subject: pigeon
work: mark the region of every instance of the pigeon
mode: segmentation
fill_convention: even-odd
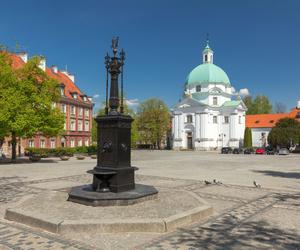
[[[204,180],[204,181],[206,185],[213,184],[211,182]]]
[[[218,180],[217,182],[215,178],[213,181],[213,183],[219,185],[223,183],[219,181]]]
[[[254,180],[253,183],[256,188],[261,188],[261,185],[259,184]]]

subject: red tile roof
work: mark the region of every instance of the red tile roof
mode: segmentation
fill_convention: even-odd
[[[271,128],[275,126],[275,125],[280,119],[285,118],[295,118],[300,122],[300,118],[296,118],[298,112],[300,116],[300,109],[295,108],[288,113],[272,114],[264,114],[250,115],[246,115],[246,127],[253,128]]]
[[[73,99],[71,93],[77,92],[78,95],[77,100],[82,101],[83,101],[82,97],[80,96],[85,95],[81,91],[70,78],[60,71],[58,69],[57,73],[54,73],[51,68],[46,67],[46,74],[50,77],[56,80],[61,84],[62,83],[65,87],[65,96],[68,98]],[[12,67],[16,69],[17,69],[23,66],[25,63],[18,55],[12,54],[11,53],[12,63]],[[91,103],[88,99],[85,102]]]

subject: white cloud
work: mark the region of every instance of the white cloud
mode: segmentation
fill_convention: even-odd
[[[250,94],[249,90],[246,88],[241,89],[239,91],[239,95],[244,97],[245,96],[249,96]]]
[[[94,94],[93,97],[93,99],[95,99],[99,98],[100,95],[98,94]]]
[[[139,105],[139,100],[137,99],[126,99],[125,102],[129,107],[133,107]]]

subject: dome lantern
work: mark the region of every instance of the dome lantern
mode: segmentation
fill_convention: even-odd
[[[206,43],[206,47],[204,49],[202,53],[203,55],[203,63],[213,63],[213,51],[210,47],[209,44],[209,40],[207,39]]]

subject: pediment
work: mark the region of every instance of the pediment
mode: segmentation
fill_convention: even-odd
[[[188,97],[184,99],[175,106],[175,108],[181,109],[193,107],[200,106],[206,106],[206,105],[193,99],[189,97]]]

